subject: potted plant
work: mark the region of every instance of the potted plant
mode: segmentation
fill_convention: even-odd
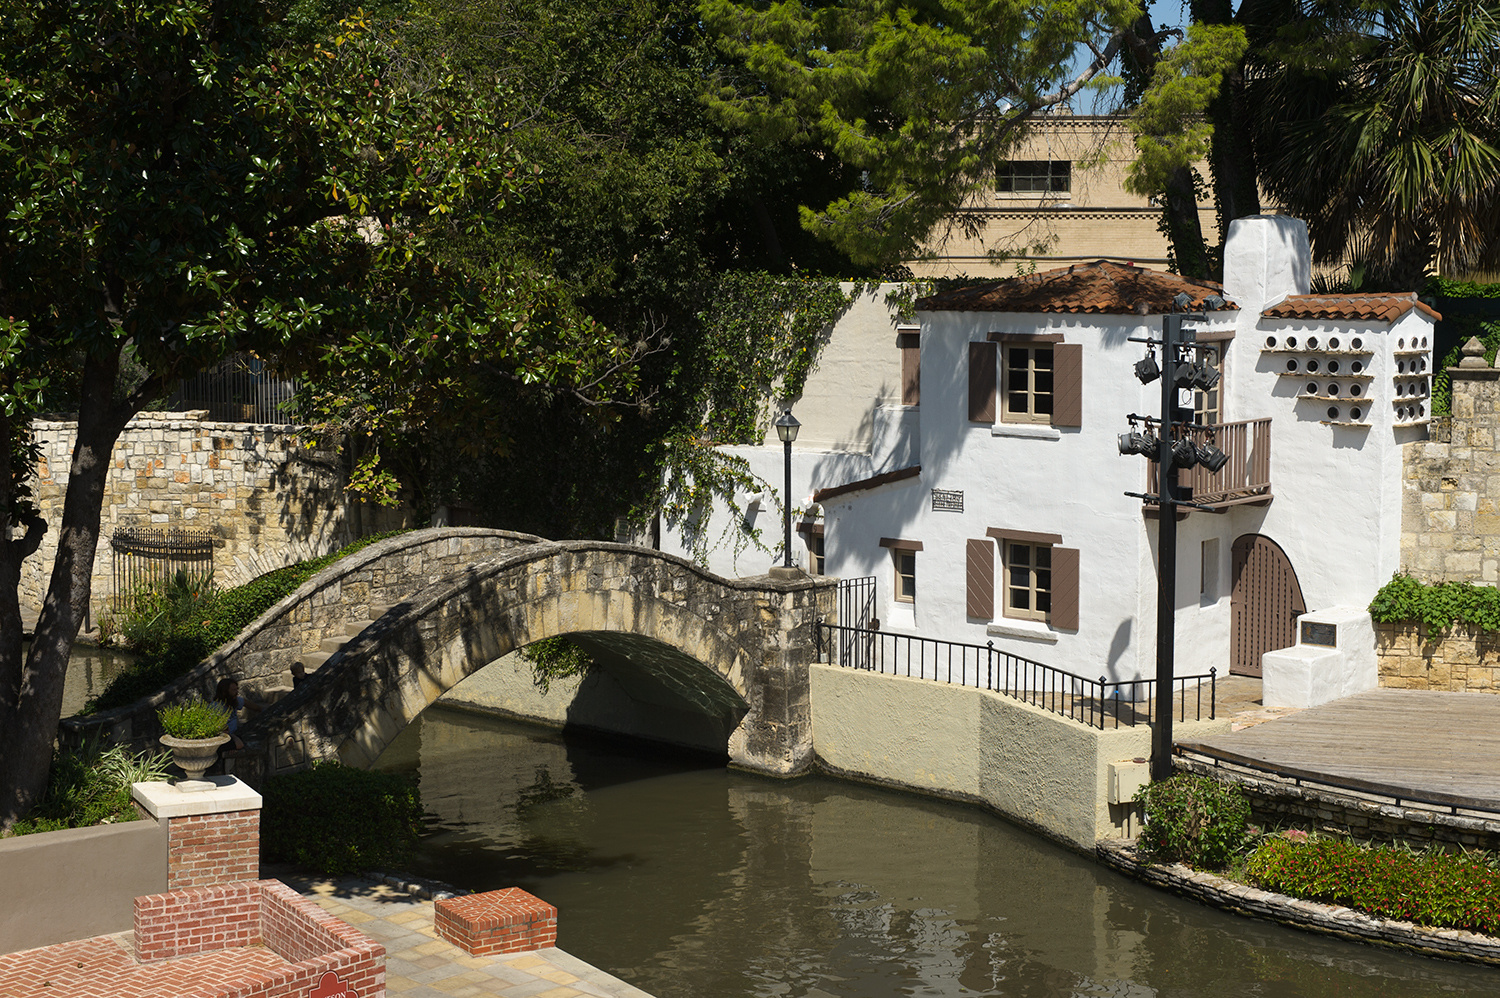
[[[217,702],[207,702],[195,695],[190,699],[166,706],[157,712],[163,732],[160,742],[172,750],[173,762],[186,774],[187,784],[180,780],[176,785],[183,790],[208,789],[212,784],[201,780],[202,775],[214,762],[219,748],[231,739],[226,730],[230,714]]]

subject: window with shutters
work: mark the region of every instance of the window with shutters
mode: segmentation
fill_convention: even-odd
[[[967,616],[977,619],[994,619],[998,602],[998,615],[1006,618],[1044,622],[1054,629],[1073,630],[1078,629],[1079,589],[1079,553],[1077,549],[1063,547],[1061,535],[997,528],[990,528],[985,539],[968,540],[966,553],[967,591]],[[999,552],[998,572],[994,553],[997,543]]]
[[[997,415],[1001,424],[1064,427],[1082,427],[1082,344],[1066,344],[1059,333],[990,332],[986,342],[969,343],[970,420],[994,423]]]

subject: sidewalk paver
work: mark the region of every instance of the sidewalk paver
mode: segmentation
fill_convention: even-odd
[[[652,996],[554,947],[532,951],[483,957],[473,956],[438,936],[433,924],[434,902],[413,896],[386,885],[361,879],[325,880],[284,877],[283,881],[339,918],[356,927],[386,947],[386,989],[391,998],[645,998]]]

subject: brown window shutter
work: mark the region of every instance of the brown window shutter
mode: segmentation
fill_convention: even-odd
[[[1069,630],[1079,630],[1079,550],[1053,547],[1051,551],[1052,595],[1049,622],[1054,629]]]
[[[996,407],[997,345],[989,342],[969,342],[969,421],[994,423]]]
[[[919,335],[915,333],[899,333],[898,344],[901,352],[902,370],[902,404],[915,406],[920,404],[920,356]]]
[[[1082,344],[1059,344],[1053,347],[1054,367],[1054,411],[1052,421],[1053,426],[1081,427],[1082,395]]]
[[[994,615],[994,543],[988,538],[966,540],[967,617],[975,619],[991,620]]]

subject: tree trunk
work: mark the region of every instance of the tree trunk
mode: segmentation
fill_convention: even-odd
[[[1212,276],[1210,263],[1199,217],[1193,173],[1191,167],[1179,167],[1173,171],[1165,192],[1164,216],[1177,272],[1186,277],[1207,278]]]
[[[118,346],[105,356],[89,356],[84,368],[77,429],[52,575],[30,648],[19,677],[0,677],[0,732],[0,827],[8,827],[31,808],[45,790],[62,702],[63,687],[71,649],[85,614],[91,590],[91,576],[100,529],[102,503],[112,449],[131,414],[130,407],[112,401],[120,354]],[[0,599],[14,604],[20,561],[6,556],[0,578]],[[19,665],[19,653],[13,662],[0,655],[0,668]]]

